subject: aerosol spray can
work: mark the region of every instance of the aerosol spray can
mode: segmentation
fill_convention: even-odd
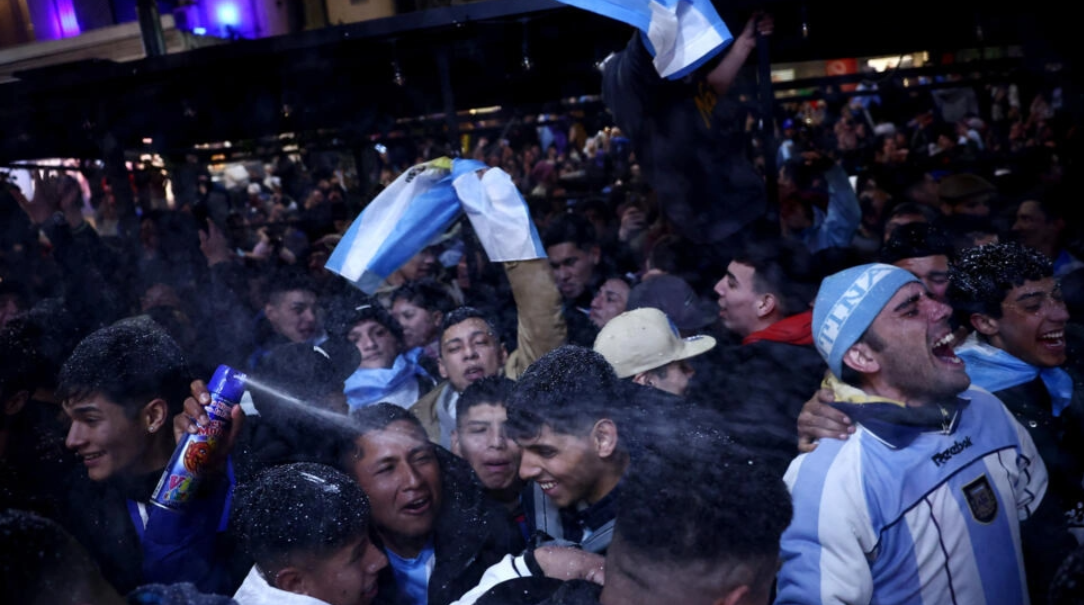
[[[152,496],[152,503],[167,509],[178,511],[185,509],[197,492],[207,470],[206,466],[212,459],[217,448],[230,431],[232,407],[238,404],[245,390],[246,375],[226,365],[219,365],[207,386],[212,401],[204,408],[210,420],[208,426],[199,426],[197,434],[186,433],[177,447]]]

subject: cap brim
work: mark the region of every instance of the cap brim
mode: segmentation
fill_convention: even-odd
[[[705,335],[698,335],[683,339],[683,347],[681,353],[672,360],[674,361],[686,359],[700,355],[710,350],[716,346],[717,342],[714,337]]]

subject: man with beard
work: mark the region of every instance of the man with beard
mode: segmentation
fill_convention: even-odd
[[[833,602],[915,603],[919,602],[1026,603],[1029,595],[1024,562],[1036,563],[1028,537],[1037,535],[1056,536],[1060,513],[1046,496],[1048,474],[1031,438],[996,397],[972,388],[962,360],[954,354],[948,320],[952,309],[933,299],[915,275],[890,265],[874,264],[851,268],[824,279],[814,305],[814,342],[832,372],[825,382],[835,393],[835,406],[855,420],[858,429],[848,440],[824,440],[811,452],[794,459],[785,477],[797,514],[782,538],[782,559],[776,603]]]

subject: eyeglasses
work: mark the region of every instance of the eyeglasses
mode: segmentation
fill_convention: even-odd
[[[1029,293],[1023,301],[1015,302],[1005,302],[1004,305],[1015,309],[1020,312],[1035,315],[1056,310],[1064,310],[1066,305],[1060,284],[1057,284],[1049,293],[1039,292]]]

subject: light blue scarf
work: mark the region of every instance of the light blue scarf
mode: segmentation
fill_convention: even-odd
[[[345,382],[345,392],[349,406],[354,409],[382,401],[387,396],[401,387],[409,380],[416,380],[417,375],[432,380],[431,376],[417,363],[423,352],[423,348],[417,347],[397,356],[392,368],[383,369],[358,368]]]
[[[1067,372],[1060,368],[1051,368],[1041,369],[1018,359],[1005,351],[981,341],[972,333],[959,348],[955,349],[955,354],[965,361],[967,372],[973,384],[992,393],[1032,381],[1037,377],[1041,378],[1051,397],[1053,416],[1057,417],[1070,403],[1073,392],[1073,380]]]

